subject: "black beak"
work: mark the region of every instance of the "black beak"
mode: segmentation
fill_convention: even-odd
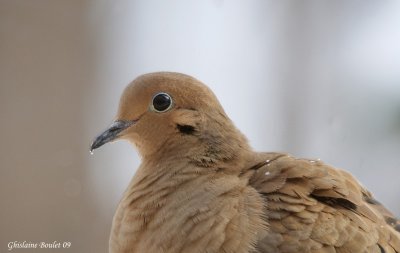
[[[94,149],[96,149],[109,142],[115,139],[120,136],[118,134],[135,123],[135,121],[129,121],[117,120],[105,131],[95,138],[90,148],[90,152],[92,153]]]

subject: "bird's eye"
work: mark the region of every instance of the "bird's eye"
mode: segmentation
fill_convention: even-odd
[[[163,93],[158,93],[153,97],[152,104],[152,108],[157,112],[164,112],[171,108],[172,106],[172,99],[170,95],[162,92]]]

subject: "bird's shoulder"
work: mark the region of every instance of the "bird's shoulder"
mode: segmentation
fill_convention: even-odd
[[[257,190],[265,199],[267,209],[266,213],[270,226],[270,231],[265,233],[264,237],[259,244],[263,252],[313,252],[312,250],[319,252],[342,252],[336,250],[341,249],[345,252],[386,252],[400,252],[400,221],[396,218],[381,204],[349,173],[326,164],[319,160],[301,159],[280,153],[262,153],[258,155],[260,161],[249,170],[253,171],[248,183]]]

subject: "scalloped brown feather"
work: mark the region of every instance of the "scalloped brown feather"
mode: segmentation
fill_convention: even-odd
[[[363,252],[400,252],[400,233],[397,229],[399,222],[391,213],[372,197],[370,193],[359,184],[357,180],[348,173],[325,164],[321,161],[298,159],[287,155],[274,153],[265,153],[260,155],[265,162],[255,170],[248,183],[262,194],[266,201],[268,210],[269,231],[264,233],[258,241],[257,248],[261,253],[274,252],[280,253],[303,252],[350,252],[354,253]]]

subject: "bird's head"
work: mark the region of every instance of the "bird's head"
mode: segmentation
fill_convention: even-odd
[[[109,128],[97,137],[91,146],[91,150],[96,149],[108,142],[120,139],[126,139],[132,142],[138,149],[142,157],[147,157],[160,153],[167,155],[187,154],[196,157],[200,160],[215,159],[222,158],[219,153],[230,153],[229,156],[235,155],[233,149],[240,146],[246,148],[247,144],[246,140],[234,126],[211,90],[199,81],[190,76],[178,73],[164,72],[158,72],[143,75],[139,77],[126,87],[121,98],[116,119]],[[192,153],[188,154],[189,149]]]

